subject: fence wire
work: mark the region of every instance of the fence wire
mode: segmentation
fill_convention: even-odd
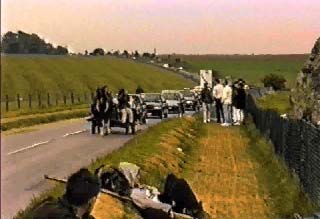
[[[252,116],[257,128],[268,138],[274,143],[274,151],[283,158],[288,167],[297,174],[304,189],[309,195],[312,201],[320,207],[320,128],[307,121],[290,119],[286,118],[271,110],[264,110],[259,108],[256,102],[256,99],[268,93],[268,89],[261,88],[259,89],[251,89],[248,94],[246,109]]]

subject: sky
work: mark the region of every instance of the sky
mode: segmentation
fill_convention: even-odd
[[[320,33],[320,0],[1,0],[1,34],[10,31],[21,30],[28,33],[35,33],[53,44],[67,46],[73,52],[91,51],[99,46],[107,51],[113,50],[144,51],[152,52],[155,47],[158,53],[199,54],[289,54],[309,53]]]

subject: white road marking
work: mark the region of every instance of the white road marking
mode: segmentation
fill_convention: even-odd
[[[67,133],[61,137],[66,137],[72,135],[79,134],[88,130],[86,129],[82,130],[80,130],[75,132],[69,133]]]
[[[29,149],[34,148],[41,145],[46,144],[47,144],[51,141],[46,141],[42,142],[36,143],[35,144],[19,149],[8,153],[7,155],[10,155],[18,153]]]
[[[56,139],[50,139],[50,140],[37,143],[31,145],[14,151],[8,153],[7,155],[12,155],[17,153],[22,152],[26,150],[34,148],[41,145],[47,144],[53,141],[58,140]],[[72,135],[79,134],[88,130],[84,129],[84,130],[80,130],[75,132],[69,133],[67,133],[61,137],[66,137]]]

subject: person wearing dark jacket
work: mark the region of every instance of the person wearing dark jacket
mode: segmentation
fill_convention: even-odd
[[[205,83],[204,86],[203,90],[201,92],[201,97],[203,112],[203,122],[206,123],[208,122],[209,124],[211,117],[211,105],[213,102],[213,98],[211,90],[208,87],[208,83]]]
[[[108,135],[111,131],[110,126],[110,121],[112,113],[113,105],[113,98],[111,93],[108,89],[107,86],[103,86],[102,89],[100,103],[101,101],[100,107],[101,115],[103,119],[103,130],[101,134],[103,135],[107,133]]]
[[[129,95],[126,93],[124,89],[120,89],[119,93],[118,94],[119,109],[120,109],[122,116],[121,120],[123,124],[126,123],[127,119],[128,116],[129,118],[129,123],[133,124],[133,113],[130,107],[129,101],[130,101]]]
[[[239,111],[239,122],[240,124],[243,123],[244,119],[244,113],[246,102],[246,93],[244,87],[244,83],[242,82],[239,83],[238,95],[238,99],[237,103]]]
[[[96,127],[99,134],[102,126],[102,119],[99,106],[100,106],[100,100],[98,98],[94,98],[94,99],[90,107],[91,117],[89,121],[91,121],[92,124],[91,133],[94,134],[96,133]]]
[[[216,79],[216,84],[213,88],[213,94],[215,102],[216,109],[217,121],[219,123],[223,123],[225,122],[224,115],[223,107],[222,102],[223,91],[224,87],[221,83],[219,79]]]
[[[237,105],[238,97],[238,90],[239,86],[238,86],[237,82],[234,82],[232,86],[232,91],[233,89],[232,96],[232,123],[235,124],[238,120],[238,114],[237,109],[238,103]]]
[[[31,215],[27,218],[34,219],[94,219],[94,217],[90,215],[91,210],[94,204],[101,187],[99,178],[91,173],[86,169],[82,168],[77,172],[70,176],[67,182],[65,194],[61,197],[57,199],[50,197],[46,199],[30,213]]]
[[[237,80],[239,81],[235,84],[235,88],[234,105],[234,125],[239,125],[243,122],[244,118],[244,111],[246,103],[246,93],[244,87],[244,82],[241,80]]]

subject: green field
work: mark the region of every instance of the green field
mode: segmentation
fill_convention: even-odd
[[[288,87],[292,87],[295,83],[296,78],[299,71],[302,67],[308,56],[309,55],[300,55],[179,55],[172,57],[173,60],[176,56],[182,58],[182,61],[185,61],[184,65],[187,70],[194,72],[199,72],[200,69],[213,69],[219,72],[220,76],[224,77],[227,76],[231,76],[237,78],[241,78],[245,79],[249,83],[257,85],[261,85],[261,80],[264,75],[271,73],[282,75],[287,79],[288,83]]]
[[[117,92],[119,88],[125,88],[130,92],[134,92],[138,84],[142,86],[145,91],[159,92],[163,89],[169,89],[189,87],[193,85],[192,82],[169,72],[149,65],[141,64],[126,59],[119,59],[106,56],[102,57],[55,56],[18,55],[14,56],[1,56],[2,73],[1,90],[3,101],[4,95],[9,95],[9,99],[14,99],[18,92],[25,100],[28,94],[35,95],[39,92],[44,96],[49,92],[53,100],[57,97],[61,97],[64,95],[68,95],[72,92],[79,94],[83,97],[85,92],[89,94],[96,89],[97,86],[108,85],[113,92]]]

